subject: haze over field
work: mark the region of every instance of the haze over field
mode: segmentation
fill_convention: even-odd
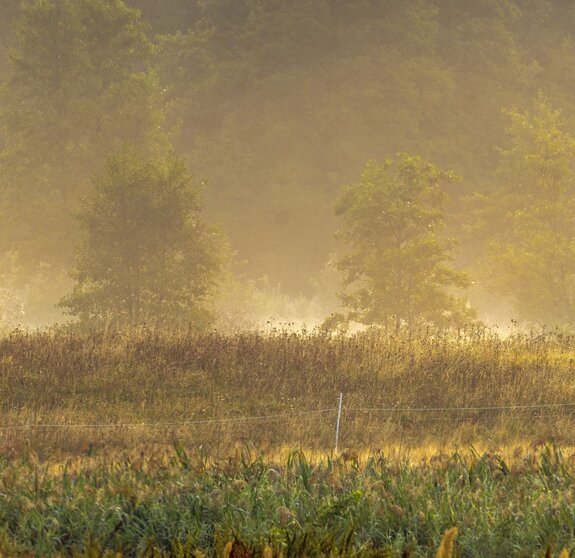
[[[350,320],[364,324],[463,323],[478,318],[507,325],[512,317],[523,322],[568,327],[575,325],[575,48],[575,4],[562,0],[239,0],[0,0],[0,326],[39,326],[71,318],[82,323],[193,323],[203,327],[245,327],[271,319],[304,322],[336,328]]]
[[[569,556],[574,554],[575,480],[575,6],[574,0],[0,0],[0,556],[342,557]]]

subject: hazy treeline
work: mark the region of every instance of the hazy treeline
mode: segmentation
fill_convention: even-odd
[[[341,186],[356,181],[367,160],[383,161],[401,152],[417,154],[462,177],[444,186],[451,199],[446,223],[450,235],[459,239],[457,266],[471,268],[471,276],[481,285],[485,227],[505,231],[505,215],[484,217],[484,201],[503,195],[510,182],[498,147],[506,149],[521,135],[507,132],[513,121],[502,109],[512,110],[516,120],[542,98],[550,119],[554,109],[561,109],[560,130],[575,132],[575,50],[571,33],[575,26],[575,6],[563,0],[304,0],[284,1],[226,0],[54,0],[36,1],[0,0],[0,75],[3,86],[0,110],[0,152],[2,277],[4,321],[38,323],[55,317],[54,303],[71,289],[70,273],[78,244],[78,223],[75,217],[81,199],[89,194],[93,175],[102,172],[107,157],[129,142],[151,156],[171,149],[184,157],[193,176],[207,184],[204,190],[206,218],[221,225],[235,253],[235,272],[243,278],[273,286],[292,296],[334,292],[339,288],[327,265],[338,248],[334,204]],[[241,299],[253,307],[254,288],[228,287],[228,303]],[[489,307],[477,285],[471,290],[472,301],[485,309]]]

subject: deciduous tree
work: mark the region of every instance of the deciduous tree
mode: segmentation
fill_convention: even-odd
[[[530,112],[508,111],[508,146],[500,151],[499,177],[502,183],[498,193],[490,200],[495,212],[503,213],[504,219],[499,220],[500,226],[491,230],[486,265],[487,280],[491,286],[510,298],[520,318],[531,321],[556,325],[575,325],[575,139],[563,128],[560,112],[552,107],[543,96],[539,96]]]
[[[161,142],[160,125],[161,119],[154,75],[149,66],[153,48],[146,35],[147,26],[140,18],[138,11],[127,7],[122,0],[34,0],[22,4],[18,25],[18,43],[11,54],[12,69],[1,95],[0,112],[0,132],[5,139],[0,155],[0,177],[6,203],[10,203],[15,220],[12,227],[6,227],[6,238],[12,241],[12,246],[29,261],[68,266],[73,254],[74,223],[72,214],[78,199],[89,185],[89,177],[101,167],[104,160],[127,142],[147,147]]]
[[[81,227],[85,235],[74,275],[76,286],[72,294],[60,303],[68,313],[79,318],[82,324],[120,326],[143,324],[178,326],[191,324],[198,327],[205,326],[210,317],[205,304],[216,283],[223,259],[223,243],[218,231],[204,224],[200,218],[201,204],[199,191],[186,171],[182,160],[173,157],[149,161],[132,149],[127,149],[108,160],[106,172],[95,180],[95,188],[79,216]]]
[[[445,172],[419,157],[401,154],[396,161],[389,160],[381,165],[371,161],[365,166],[359,182],[343,189],[337,202],[336,213],[344,219],[345,226],[340,235],[349,247],[349,252],[338,260],[337,266],[344,274],[347,291],[341,297],[350,311],[350,318],[368,324],[394,324],[397,329],[404,325],[411,327],[421,322],[441,323],[466,319],[471,315],[464,301],[453,294],[453,289],[466,287],[469,283],[467,275],[451,267],[453,243],[442,235],[447,197],[441,186],[456,181],[456,176],[451,172]]]

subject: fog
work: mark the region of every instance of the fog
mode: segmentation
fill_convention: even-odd
[[[400,153],[413,155],[459,177],[440,186],[447,199],[433,241],[448,237],[450,270],[465,271],[469,287],[444,282],[444,289],[478,311],[458,318],[508,326],[512,319],[527,324],[575,326],[575,221],[568,217],[575,194],[573,135],[575,130],[575,6],[562,0],[290,0],[72,0],[0,0],[0,328],[38,327],[106,313],[84,305],[89,288],[110,284],[107,273],[119,264],[115,255],[91,251],[99,221],[90,220],[111,158],[124,149],[137,150],[143,159],[181,158],[197,193],[196,210],[207,231],[196,267],[213,268],[211,276],[196,275],[202,287],[192,295],[208,309],[210,318],[188,318],[221,329],[320,326],[328,316],[345,315],[351,304],[339,295],[354,288],[337,262],[356,245],[341,240],[347,221],[334,210],[343,188],[359,183],[367,161],[397,160]],[[178,277],[162,278],[163,260],[151,255],[134,276],[147,281],[143,300],[156,295],[154,285],[178,284]],[[370,305],[388,303],[376,291],[377,275],[367,274],[357,279],[373,290]],[[197,271],[173,265],[184,281]],[[218,263],[205,263],[209,251],[218,252]],[[364,306],[347,318],[371,315]],[[141,219],[149,223],[154,214],[141,211]],[[454,314],[433,306],[436,315]],[[209,234],[219,239],[206,245]]]

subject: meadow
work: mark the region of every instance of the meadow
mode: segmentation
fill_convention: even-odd
[[[148,330],[83,334],[63,330],[29,333],[19,330],[0,338],[0,548],[3,555],[72,556],[324,556],[554,556],[575,550],[575,373],[575,337],[555,332],[501,334],[481,327],[460,330],[396,332],[372,330],[355,335],[277,331],[265,333],[167,332]],[[333,450],[339,393],[343,394],[338,453]]]
[[[575,444],[575,338],[557,333],[519,333],[504,337],[489,329],[439,331],[427,330],[398,334],[376,330],[352,336],[289,332],[221,334],[215,333],[140,331],[83,335],[62,331],[29,333],[15,332],[0,339],[0,449],[4,455],[23,456],[31,446],[41,458],[102,451],[168,446],[176,439],[220,458],[247,442],[265,453],[287,446],[325,452],[333,449],[338,400],[343,393],[340,448],[376,452],[389,446],[413,447],[486,445],[492,451],[518,442]]]

